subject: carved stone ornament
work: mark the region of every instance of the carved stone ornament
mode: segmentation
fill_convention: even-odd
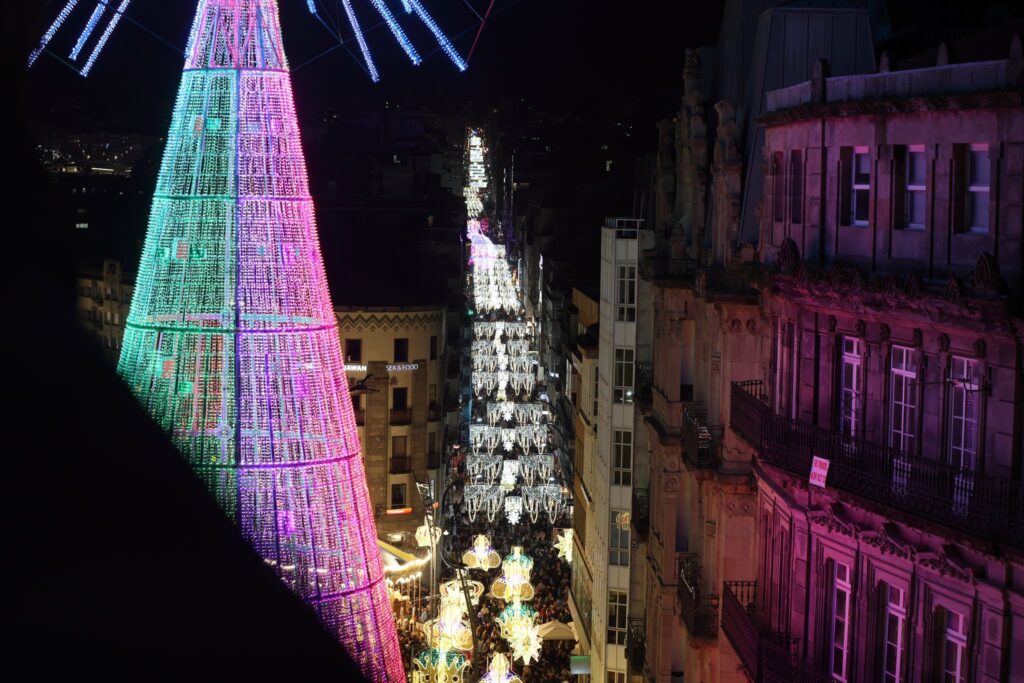
[[[731,326],[730,331],[733,333],[740,333],[743,328],[742,322],[738,319],[733,319],[731,322]]]
[[[889,340],[891,336],[891,328],[886,324],[882,324],[880,327],[880,339],[884,342]]]
[[[921,292],[921,280],[914,274],[910,274],[907,278],[904,285],[904,289],[908,297],[915,298],[919,297]]]
[[[972,280],[972,287],[979,292],[985,294],[997,294],[1001,289],[1001,277],[999,271],[998,263],[992,255],[984,251],[978,259]]]
[[[942,576],[950,576],[969,584],[974,584],[974,574],[970,567],[959,559],[959,554],[953,546],[946,544],[934,552],[925,552],[917,554],[917,561],[919,565],[936,571]]]
[[[682,339],[683,325],[685,318],[685,314],[671,313],[667,316],[666,323],[666,329],[673,342],[677,342]]]
[[[664,480],[664,491],[669,492],[677,492],[679,489],[679,480],[678,476],[666,476]]]
[[[797,268],[796,275],[797,280],[803,285],[807,285],[811,282],[812,276],[810,268],[802,261]]]
[[[974,353],[976,358],[981,359],[985,359],[987,352],[987,345],[985,340],[978,338],[974,343],[973,347]]]
[[[782,273],[790,275],[795,273],[801,259],[799,249],[795,241],[788,237],[783,240],[779,249],[778,258],[778,263]]]
[[[849,271],[848,274],[849,285],[854,292],[861,292],[863,289],[863,277],[861,271],[855,268]]]
[[[840,503],[833,503],[824,509],[817,511],[810,511],[809,516],[811,523],[827,528],[831,532],[841,534],[851,538],[855,537],[856,532],[855,527],[852,523],[845,519],[842,512]]]
[[[938,345],[941,352],[948,352],[950,347],[950,339],[948,335],[943,333],[938,336]]]
[[[748,319],[746,322],[746,328],[749,334],[756,337],[757,331],[757,322],[753,319]]]
[[[949,302],[956,305],[960,305],[961,303],[962,294],[960,284],[955,276],[951,276],[948,281],[945,288],[943,298]]]
[[[890,554],[903,559],[912,559],[916,554],[916,549],[909,545],[903,540],[894,524],[887,523],[877,530],[861,532],[860,537],[866,544],[876,548],[884,555]]]
[[[921,329],[915,328],[912,332],[912,346],[917,347],[921,347],[923,343],[923,334]]]
[[[833,315],[829,315],[827,321],[827,326],[829,333],[834,334],[837,329],[837,318]]]
[[[855,324],[855,332],[858,337],[863,339],[866,335],[866,322],[863,320],[858,320]]]
[[[883,281],[882,286],[882,290],[885,295],[890,297],[894,297],[898,296],[898,287],[896,278],[892,275],[887,275]]]

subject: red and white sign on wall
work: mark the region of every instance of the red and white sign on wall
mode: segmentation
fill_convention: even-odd
[[[815,456],[812,458],[812,465],[809,477],[809,484],[825,489],[827,476],[830,464],[829,460]]]

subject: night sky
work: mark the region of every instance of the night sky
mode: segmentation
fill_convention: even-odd
[[[384,25],[366,32],[383,79],[374,85],[345,49],[329,50],[338,43],[307,10],[305,0],[280,0],[286,51],[291,63],[300,120],[326,108],[376,108],[387,102],[447,108],[457,102],[481,111],[503,99],[525,99],[542,107],[572,108],[610,117],[627,108],[633,117],[648,124],[677,106],[684,47],[714,42],[719,24],[722,4],[713,2],[599,2],[536,0],[496,0],[466,73],[459,74],[420,23],[397,15],[425,60],[420,67],[412,67]],[[28,81],[27,105],[39,120],[58,126],[164,134],[180,75],[182,56],[195,6],[194,0],[134,0],[88,79],[83,79],[49,55],[43,55]],[[491,0],[430,0],[425,4],[464,56],[468,53],[479,23],[467,3],[483,15]],[[380,23],[368,2],[353,2],[364,28]],[[53,2],[34,12],[40,35],[58,6]],[[64,30],[52,42],[62,55],[73,41],[78,29]],[[334,0],[319,0],[331,12]],[[351,38],[351,31],[342,23],[342,36]]]

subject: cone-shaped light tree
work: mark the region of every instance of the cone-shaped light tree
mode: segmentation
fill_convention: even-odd
[[[167,432],[231,518],[268,565],[315,610],[372,682],[405,681],[385,582],[354,417],[321,255],[275,0],[199,0],[156,190],[118,369],[149,413]],[[231,577],[210,576],[211,581],[231,581]]]

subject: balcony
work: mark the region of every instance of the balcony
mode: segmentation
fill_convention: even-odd
[[[632,488],[632,520],[634,529],[639,540],[646,540],[648,536],[650,519],[649,496],[649,488]]]
[[[995,542],[1024,548],[1024,489],[1020,481],[987,475],[932,459],[908,454],[897,449],[848,438],[839,433],[774,414],[758,396],[759,383],[733,383],[731,426],[743,438],[757,447],[760,460],[803,478],[808,476],[814,455],[830,461],[827,484],[882,505]]]
[[[753,618],[756,593],[756,582],[725,581],[723,586],[721,606],[722,610],[721,627],[731,642],[737,654],[753,680],[758,681],[758,666],[759,636]]]
[[[441,419],[441,411],[439,406],[437,402],[431,401],[428,406],[428,421],[436,421]]]
[[[700,586],[701,567],[696,553],[679,553],[677,557],[679,579],[677,585],[682,619],[692,639],[704,639],[713,640],[717,638],[718,604],[718,595],[703,595]]]
[[[361,408],[354,408],[354,414],[357,426],[365,426],[365,409]]]
[[[796,639],[786,634],[764,634],[757,640],[758,652],[757,674],[754,679],[758,683],[834,683],[833,677],[815,668],[812,663],[801,658],[796,653]]]
[[[634,674],[643,671],[644,667],[646,650],[646,617],[630,617],[628,620],[628,627],[626,643],[626,655],[631,669]]]
[[[389,474],[406,474],[412,471],[410,456],[405,455],[403,456],[391,456],[389,463]]]
[[[427,469],[438,469],[440,466],[440,454],[436,447],[432,447],[427,453]]]
[[[701,469],[712,469],[717,466],[716,447],[720,443],[720,439],[715,439],[712,431],[712,427],[708,425],[707,412],[700,403],[683,403],[682,432],[684,447],[684,456],[695,467]]]
[[[408,408],[396,408],[390,410],[390,425],[407,425],[412,423],[412,410]]]
[[[649,411],[652,401],[653,371],[653,363],[649,362],[637,362],[635,366],[634,399],[642,411],[646,412]]]

